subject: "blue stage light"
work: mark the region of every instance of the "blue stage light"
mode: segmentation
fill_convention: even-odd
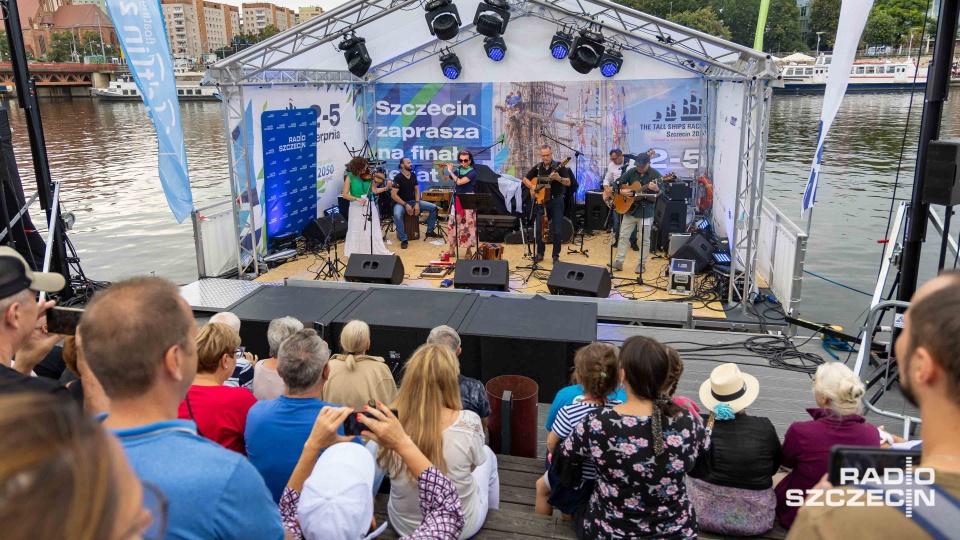
[[[462,65],[458,57],[455,53],[449,52],[440,57],[440,61],[443,74],[449,79],[453,80],[458,78],[462,71]]]
[[[444,68],[444,74],[447,78],[452,79],[457,79],[459,76],[459,71],[455,67],[449,66]]]
[[[495,36],[493,37],[488,37],[484,39],[484,48],[488,57],[495,61],[501,61],[505,56],[507,49],[504,39],[500,36]]]
[[[569,51],[567,47],[563,44],[558,44],[553,47],[552,52],[553,57],[557,59],[563,59],[567,57]]]
[[[563,29],[556,32],[551,41],[550,46],[551,53],[554,58],[560,60],[567,58],[573,43],[573,36]]]
[[[622,66],[623,58],[622,54],[618,51],[608,47],[601,57],[600,63],[601,69],[601,74],[606,77],[612,77],[618,74]]]
[[[495,61],[499,61],[503,59],[504,55],[504,51],[498,47],[493,47],[488,53],[489,58]]]

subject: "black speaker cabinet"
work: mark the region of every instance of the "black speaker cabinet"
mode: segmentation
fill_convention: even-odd
[[[609,296],[611,288],[611,278],[606,268],[595,266],[558,262],[554,267],[548,279],[548,288],[551,294],[560,295],[605,298]]]
[[[509,264],[507,260],[476,260],[462,259],[457,261],[454,277],[454,287],[458,289],[464,289],[508,292],[509,288]]]
[[[696,261],[695,270],[697,274],[705,272],[711,265],[713,261],[712,254],[714,250],[713,246],[700,231],[691,235],[690,239],[681,247],[675,252],[671,259],[686,259]]]
[[[664,182],[664,197],[670,200],[678,201],[683,201],[690,198],[692,195],[692,191],[690,185],[687,181],[677,179],[676,180]]]
[[[398,285],[402,283],[404,275],[404,268],[402,260],[397,255],[378,255],[352,254],[349,259],[344,275],[346,281],[351,282],[373,283]]]
[[[954,140],[946,141],[931,141],[929,144],[926,171],[926,175],[922,197],[922,203],[949,206],[960,204],[960,141]]]
[[[669,234],[683,232],[686,228],[687,207],[685,200],[670,200],[661,196],[657,201],[655,212],[651,242],[652,250],[665,252],[669,246]]]
[[[323,216],[313,220],[304,228],[302,235],[309,240],[313,240],[321,243],[326,241],[329,236],[334,241],[339,241],[345,239],[347,231],[347,223],[342,215],[334,213],[328,216]]]
[[[586,191],[586,214],[585,229],[591,231],[602,230],[607,222],[608,211],[610,211],[604,202],[602,191]]]

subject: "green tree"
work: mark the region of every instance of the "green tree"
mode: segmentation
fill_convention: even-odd
[[[691,11],[675,12],[667,19],[687,27],[691,28],[725,39],[730,39],[731,35],[730,29],[725,26],[711,7],[706,7]]]
[[[1,61],[10,61],[10,57],[9,44],[7,37],[6,32],[0,30],[0,57],[2,57]]]
[[[820,39],[820,50],[831,50],[835,42],[838,22],[841,4],[841,0],[813,0],[810,17],[810,25],[808,35],[808,45],[810,49],[816,48],[817,36],[816,32],[824,32]]]
[[[53,32],[48,46],[44,55],[47,61],[52,62],[67,62],[73,60],[73,56],[75,37],[68,32]]]
[[[874,11],[882,10],[892,17],[895,22],[897,36],[901,38],[907,37],[911,28],[922,29],[926,7],[926,0],[875,0]],[[928,19],[927,34],[934,34],[936,21],[933,16]],[[920,34],[920,30],[915,30],[914,34],[915,40]]]
[[[781,52],[798,50],[803,47],[799,20],[799,9],[795,0],[771,0],[764,38],[764,50]]]
[[[898,42],[897,21],[895,17],[882,8],[874,7],[866,24],[863,36],[863,40],[866,45],[891,45]]]
[[[257,35],[257,42],[262,41],[267,39],[279,33],[279,29],[274,25],[269,25],[260,30],[260,31]]]
[[[101,38],[99,32],[90,31],[84,33],[82,36],[82,45],[85,54],[100,55],[101,53]],[[109,56],[113,54],[113,47],[108,42],[104,41],[103,44],[103,51],[106,56]]]

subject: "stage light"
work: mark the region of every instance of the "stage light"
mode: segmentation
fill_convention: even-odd
[[[478,5],[473,22],[478,33],[488,37],[495,37],[505,33],[510,16],[509,8],[507,4],[506,0],[485,0]]]
[[[497,36],[495,37],[488,37],[484,39],[484,48],[488,57],[493,60],[498,62],[503,59],[507,50],[507,47],[502,37]]]
[[[366,48],[364,38],[351,34],[342,41],[338,47],[344,54],[347,64],[348,70],[357,77],[363,77],[368,71],[372,65],[372,61]]]
[[[601,74],[605,77],[612,77],[619,73],[623,62],[623,57],[620,52],[612,49],[607,49],[601,57],[600,66]]]
[[[586,28],[581,30],[572,47],[569,58],[571,66],[578,72],[582,74],[587,74],[598,66],[604,51],[604,38],[599,32]]]
[[[552,39],[550,44],[550,48],[552,55],[555,59],[561,60],[567,57],[572,46],[573,40],[573,36],[563,30],[558,30]]]
[[[441,68],[444,75],[449,79],[453,80],[458,78],[462,71],[462,66],[458,57],[455,53],[449,52],[440,57]]]
[[[451,0],[432,0],[425,5],[426,12],[425,17],[431,34],[442,40],[451,40],[457,36],[461,20],[456,5],[453,4]]]

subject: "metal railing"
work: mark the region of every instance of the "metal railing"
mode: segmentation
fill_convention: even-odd
[[[235,269],[238,259],[236,233],[233,216],[232,199],[228,197],[214,203],[196,208],[191,213],[191,218],[193,225],[198,273],[200,278],[211,277],[216,277]]]
[[[801,294],[801,288],[808,237],[804,230],[794,223],[767,198],[763,198],[760,225],[757,263],[757,272],[766,282],[783,306],[785,313],[794,317],[798,316]]]

